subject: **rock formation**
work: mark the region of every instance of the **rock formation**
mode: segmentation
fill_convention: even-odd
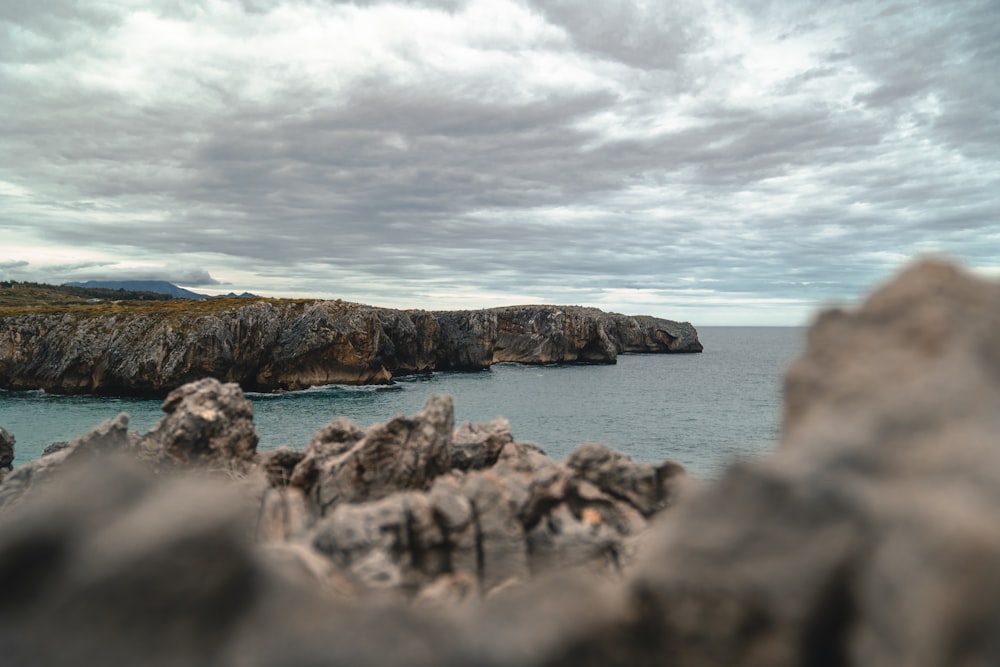
[[[120,419],[49,457],[77,457],[36,482],[0,510],[0,652],[12,664],[418,665],[459,666],[677,665],[681,667],[839,665],[939,667],[1000,664],[1000,492],[1000,415],[1000,288],[939,262],[924,262],[903,273],[856,310],[824,313],[810,332],[807,351],[787,374],[785,432],[775,453],[763,461],[735,466],[718,482],[688,487],[674,465],[638,465],[600,446],[584,445],[560,464],[514,439],[503,421],[451,429],[449,400],[435,397],[421,414],[364,430],[342,418],[326,426],[303,453],[285,449],[257,457],[259,472],[230,482],[179,477],[107,455],[110,450],[134,447],[143,437],[122,437]],[[366,469],[367,461],[385,463],[384,439],[398,436],[402,455],[392,472]],[[0,485],[0,497],[18,474],[19,468]]]
[[[12,470],[15,440],[14,436],[0,426],[0,482],[2,482],[6,474]]]
[[[240,384],[245,390],[274,391],[329,384],[385,384],[395,376],[449,369],[480,370],[502,360],[529,363],[614,363],[619,352],[701,352],[702,346],[692,325],[648,317],[629,317],[581,307],[525,306],[458,312],[397,311],[335,301],[231,300],[200,302],[137,303],[130,306],[94,305],[44,309],[21,308],[0,312],[0,389],[44,389],[55,393],[134,394],[163,395],[185,383],[208,377]]]

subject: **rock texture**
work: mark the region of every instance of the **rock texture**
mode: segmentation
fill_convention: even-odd
[[[10,471],[13,465],[15,440],[14,436],[0,426],[0,475]]]
[[[0,651],[11,664],[411,665],[521,667],[676,665],[682,667],[839,665],[939,667],[1000,664],[1000,453],[995,436],[1000,430],[1000,288],[940,262],[924,262],[906,271],[856,310],[825,313],[810,332],[808,350],[787,374],[785,431],[771,458],[734,467],[718,482],[687,488],[674,465],[638,465],[600,446],[584,445],[561,464],[513,438],[502,421],[450,430],[448,399],[434,398],[421,414],[364,430],[341,418],[324,427],[305,452],[257,457],[263,471],[226,483],[152,474],[136,462],[75,453],[131,446],[114,423],[46,458],[76,455],[78,464],[59,467],[60,484],[35,484],[16,503],[0,509]],[[338,461],[385,461],[376,441],[390,432],[422,442],[426,456],[406,455],[400,484],[372,477],[376,498],[360,499],[356,476],[342,479],[348,491],[324,504],[327,475],[341,475]]]
[[[334,301],[300,302],[276,300],[237,300],[177,306],[174,302],[114,307],[80,307],[53,312],[33,312],[23,309],[0,314],[0,389],[42,389],[58,393],[133,394],[163,395],[183,384],[206,377],[238,383],[246,390],[274,391],[329,384],[385,384],[395,376],[449,369],[481,370],[497,362],[549,363],[562,362],[614,363],[619,352],[700,352],[702,347],[692,325],[648,317],[629,317],[581,307],[529,306],[457,312],[396,311]]]

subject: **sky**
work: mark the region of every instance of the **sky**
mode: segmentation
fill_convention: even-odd
[[[204,293],[249,292],[271,296],[314,296],[405,308],[476,308],[522,303],[576,304],[713,325],[801,325],[830,304],[850,304],[919,256],[944,256],[984,275],[1000,278],[1000,6],[998,0],[881,1],[409,0],[2,0],[0,15],[0,278],[58,283],[92,279],[164,279]]]

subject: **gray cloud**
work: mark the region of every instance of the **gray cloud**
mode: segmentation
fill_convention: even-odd
[[[799,310],[760,311],[764,320],[802,318],[810,305],[853,296],[914,255],[945,252],[976,266],[996,266],[1000,240],[1000,92],[990,84],[1000,62],[994,31],[1000,9],[989,1],[907,5],[890,14],[870,4],[736,2],[711,11],[691,2],[669,8],[637,0],[600,3],[511,0],[504,20],[485,21],[474,2],[354,2],[232,0],[232,4],[150,3],[142,20],[161,15],[173,22],[157,45],[131,44],[144,24],[127,10],[81,9],[77,3],[7,5],[0,13],[0,29],[19,36],[0,48],[0,98],[6,131],[0,138],[0,231],[33,252],[41,245],[104,255],[46,264],[49,273],[165,278],[190,286],[219,284],[208,272],[249,291],[304,291],[420,306],[451,291],[614,305],[614,290],[639,290],[668,317],[700,295],[728,304],[788,299]],[[362,31],[364,59],[336,45]],[[41,256],[23,254],[39,270]]]
[[[21,260],[7,260],[3,261],[0,261],[0,270],[8,271],[13,270],[22,269],[25,267],[29,266],[29,262]]]
[[[577,48],[642,69],[675,69],[682,66],[682,60],[705,41],[704,17],[701,3],[687,2],[658,3],[627,0],[608,0],[598,3],[587,3],[574,0],[529,0],[530,5],[543,14],[549,21],[566,29]]]

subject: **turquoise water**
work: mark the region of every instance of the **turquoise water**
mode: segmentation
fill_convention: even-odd
[[[701,327],[698,332],[706,350],[700,355],[620,355],[617,366],[525,366],[502,363],[485,372],[444,373],[400,379],[391,387],[326,387],[274,395],[251,394],[261,450],[286,445],[303,448],[313,432],[338,415],[346,415],[364,427],[399,414],[417,412],[431,393],[446,393],[454,396],[457,421],[485,421],[500,415],[509,419],[516,440],[536,442],[558,460],[582,442],[604,442],[642,462],[674,459],[699,478],[717,478],[730,461],[759,457],[773,448],[781,418],[783,368],[803,349],[805,329],[769,327]],[[16,435],[15,466],[38,457],[48,443],[75,438],[105,419],[127,411],[133,431],[146,432],[161,418],[160,400],[58,396],[37,392],[0,392],[0,425]]]

